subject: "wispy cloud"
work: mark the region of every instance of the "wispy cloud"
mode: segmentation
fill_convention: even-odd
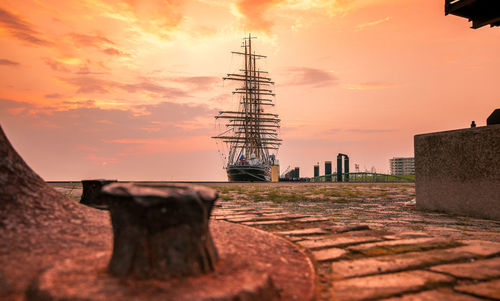
[[[148,92],[164,97],[184,97],[189,96],[187,92],[181,89],[173,87],[168,87],[155,83],[146,81],[142,81],[142,82],[130,84],[121,84],[117,87],[131,93],[140,92]]]
[[[365,134],[376,133],[387,133],[395,131],[391,129],[356,129],[352,128],[350,129],[345,129],[346,132],[357,133]]]
[[[47,66],[49,66],[52,70],[60,72],[69,72],[71,71],[65,64],[51,58],[46,58],[43,58],[43,60]]]
[[[368,90],[385,89],[392,88],[400,86],[400,84],[387,82],[382,82],[375,81],[371,82],[364,82],[356,84],[350,84],[346,85],[346,88],[350,90]]]
[[[126,107],[104,109],[95,106],[94,100],[78,101],[65,101],[55,107],[39,106],[25,102],[20,102],[7,99],[0,99],[0,118],[22,124],[29,124],[29,128],[44,127],[54,131],[77,136],[84,135],[89,143],[87,145],[96,149],[102,146],[102,142],[121,144],[145,144],[152,145],[156,143],[164,145],[166,140],[174,152],[176,144],[169,144],[179,137],[197,137],[201,134],[207,136],[207,126],[205,120],[211,119],[215,112],[206,105],[192,104],[182,104],[166,101],[155,104],[144,104]],[[89,137],[87,133],[95,133],[95,137]],[[135,114],[136,111],[143,111],[140,115]]]
[[[323,70],[315,68],[303,67],[291,67],[287,69],[289,80],[284,85],[307,85],[315,87],[332,86],[338,84],[338,78],[330,71]]]
[[[366,28],[370,27],[386,22],[390,20],[390,17],[385,17],[385,18],[373,21],[360,24],[355,27],[356,31],[362,30]]]
[[[98,155],[94,153],[91,153],[86,156],[90,161],[91,161],[103,166],[111,164],[115,164],[119,162],[119,159],[114,157],[108,157],[98,156]],[[92,149],[94,148],[90,148],[88,149]]]
[[[77,33],[72,33],[68,36],[70,36],[74,44],[79,47],[90,47],[95,48],[104,53],[108,55],[115,56],[131,56],[127,53],[118,49],[117,48],[115,43],[109,39],[101,35],[92,35]]]
[[[63,97],[63,95],[58,93],[48,93],[50,94],[45,94],[44,97],[47,98],[51,99],[55,99]]]
[[[0,59],[0,65],[11,66],[18,66],[21,64],[19,63],[11,60],[5,59]]]
[[[77,87],[77,93],[99,93],[103,94],[112,92],[114,90],[121,90],[131,93],[150,92],[152,96],[171,97],[187,97],[191,95],[191,92],[202,91],[206,91],[212,89],[215,84],[221,80],[217,77],[209,76],[165,76],[161,77],[141,76],[137,77],[134,82],[123,82],[112,80],[99,78],[99,72],[91,72],[88,67],[84,66],[74,73],[83,76],[69,77],[59,77],[59,79],[73,86]],[[59,64],[53,60],[47,60],[47,64],[53,69],[59,71],[68,71],[66,66]]]
[[[126,0],[122,1],[99,1],[101,13],[107,17],[127,22],[132,27],[136,27],[142,31],[164,39],[169,39],[173,31],[180,25],[183,20],[183,8],[185,1],[179,0],[144,0],[140,1],[132,0]]]
[[[102,52],[108,55],[115,56],[130,56],[130,54],[123,52],[115,48],[110,47],[101,50]]]
[[[38,46],[43,45],[47,45],[52,44],[44,38],[42,36],[39,32],[33,29],[33,25],[19,17],[0,7],[0,26],[6,29],[10,34],[18,39]]]
[[[71,33],[69,35],[75,44],[76,45],[80,47],[102,47],[102,45],[114,45],[116,44],[109,39],[100,35],[90,35],[78,33]]]
[[[233,14],[241,18],[246,30],[258,30],[269,33],[274,25],[273,10],[278,14],[283,14],[296,16],[300,16],[313,11],[321,15],[331,17],[343,15],[352,10],[376,1],[378,0],[241,0],[234,4]],[[294,25],[295,29],[300,28],[300,22]]]
[[[260,30],[265,32],[269,32],[271,28],[274,23],[270,18],[266,17],[266,13],[275,6],[281,3],[285,2],[285,0],[240,0],[236,5],[237,10],[242,17],[246,28],[249,30]]]
[[[219,79],[215,77],[205,76],[198,76],[188,77],[184,76],[178,77],[169,77],[155,78],[141,77],[137,78],[137,82],[130,83],[126,83],[110,80],[105,80],[90,76],[81,76],[77,77],[65,77],[60,79],[78,88],[76,93],[108,93],[114,90],[122,90],[130,93],[149,92],[155,96],[166,97],[188,97],[192,91],[207,90],[211,88]],[[173,86],[161,84],[161,82],[169,84],[173,84]]]
[[[205,90],[209,89],[215,84],[221,81],[221,79],[217,77],[211,76],[183,76],[179,77],[169,77],[163,78],[168,81],[187,85],[188,86],[194,90]]]

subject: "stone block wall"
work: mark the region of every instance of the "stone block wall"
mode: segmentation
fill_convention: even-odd
[[[500,124],[488,126],[417,135],[414,138],[416,186],[416,198],[417,208],[440,211],[474,217],[500,220]]]

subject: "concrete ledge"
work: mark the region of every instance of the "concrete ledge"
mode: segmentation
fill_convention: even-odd
[[[417,208],[434,210],[475,217],[500,220],[500,125],[491,125],[489,126],[449,131],[418,135],[414,136]]]

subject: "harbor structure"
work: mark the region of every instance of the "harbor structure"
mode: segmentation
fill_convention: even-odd
[[[332,176],[331,178],[332,170],[332,162],[330,161],[325,161],[325,181],[330,182],[332,181]]]
[[[319,169],[319,164],[315,164],[317,165],[314,165],[314,177],[319,177],[320,170]]]
[[[349,157],[347,154],[339,153],[337,156],[337,182],[343,182],[341,181],[349,182]],[[342,163],[342,156],[344,159],[344,170],[343,172]]]

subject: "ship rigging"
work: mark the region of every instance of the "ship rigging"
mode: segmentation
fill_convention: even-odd
[[[274,84],[267,72],[262,70],[258,67],[257,62],[267,57],[255,53],[252,49],[252,39],[256,38],[250,35],[244,38],[242,45],[243,51],[232,53],[243,57],[244,68],[239,69],[240,73],[231,73],[222,79],[241,82],[241,87],[235,89],[232,93],[239,96],[238,110],[232,111],[220,111],[215,118],[227,121],[225,125],[228,129],[222,133],[212,138],[221,140],[229,146],[226,169],[229,181],[270,181],[271,171],[271,166],[277,164],[276,153],[282,140],[278,138],[278,130],[280,126],[280,120],[278,114],[271,113],[266,110],[274,106],[273,100],[274,94],[272,88]]]

